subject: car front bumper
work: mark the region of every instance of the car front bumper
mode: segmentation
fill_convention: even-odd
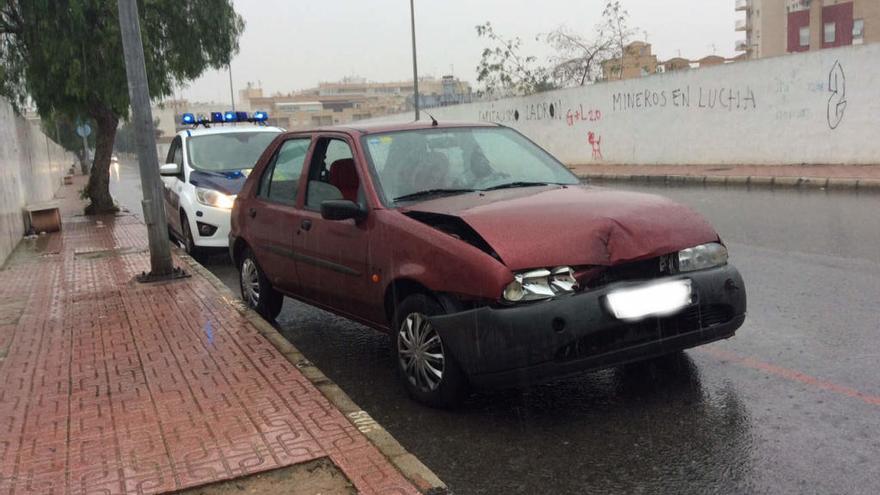
[[[611,290],[641,285],[633,282],[620,282],[600,288],[546,301],[509,307],[483,307],[448,315],[431,317],[431,321],[442,338],[445,345],[460,364],[474,387],[494,387],[524,384],[645,359],[731,337],[744,321],[746,310],[746,294],[742,277],[732,265],[688,273],[668,279],[686,278],[692,281],[693,303],[675,315],[629,322],[616,319],[606,307],[605,297]]]
[[[194,208],[196,214],[188,215],[193,239],[196,246],[204,248],[227,248],[229,244],[231,210],[197,204]],[[200,235],[198,223],[200,222],[217,228],[211,235],[207,236]]]

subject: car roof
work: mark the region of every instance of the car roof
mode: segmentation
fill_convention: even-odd
[[[202,127],[198,127],[179,131],[177,135],[182,136],[193,137],[205,135],[211,135],[250,132],[258,133],[261,132],[268,132],[281,133],[285,131],[281,128],[269,126],[259,126],[247,124],[237,125],[229,125],[215,124],[208,128]]]
[[[361,123],[354,123],[343,125],[298,129],[294,131],[288,131],[297,133],[308,132],[340,132],[349,133],[370,134],[416,130],[473,127],[499,127],[500,125],[495,123],[485,122],[449,121],[442,121],[435,125],[430,121],[411,121],[409,122],[383,122]]]

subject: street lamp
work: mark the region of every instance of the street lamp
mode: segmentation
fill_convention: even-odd
[[[413,63],[413,73],[414,99],[415,119],[417,122],[420,118],[419,101],[418,72],[417,63],[416,42],[414,8],[414,0],[410,0],[411,14],[412,51]]]

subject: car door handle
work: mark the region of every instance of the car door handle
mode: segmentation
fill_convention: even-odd
[[[302,230],[309,231],[312,225],[312,221],[309,219],[305,219],[301,222],[301,226]]]

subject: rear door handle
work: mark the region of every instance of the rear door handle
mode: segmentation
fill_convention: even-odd
[[[301,222],[301,226],[302,230],[309,231],[312,226],[312,221],[309,219],[305,219]]]
[[[256,216],[257,212],[257,211],[255,208],[251,207],[250,209],[249,207],[248,213],[251,218],[253,218]]]

